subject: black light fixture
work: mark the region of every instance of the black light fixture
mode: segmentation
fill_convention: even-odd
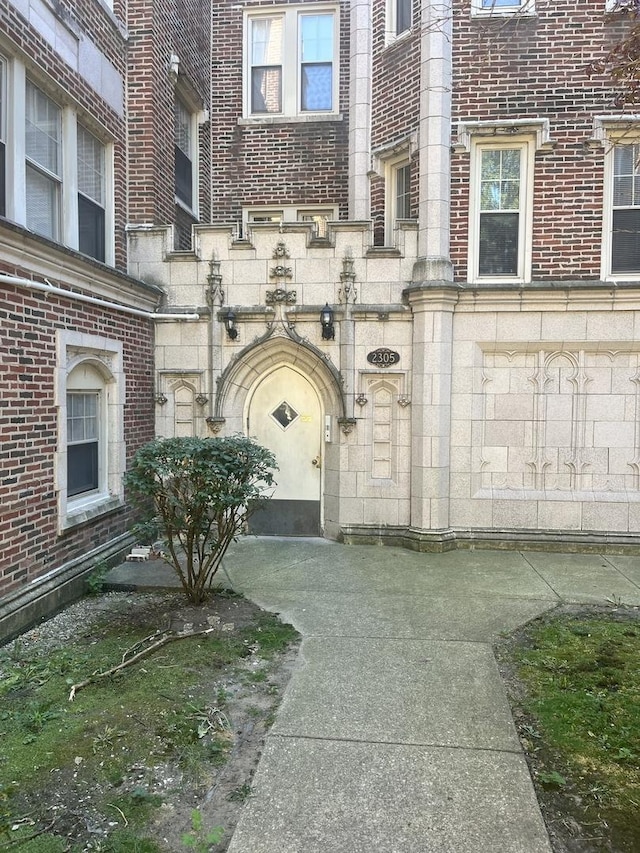
[[[224,316],[224,323],[227,334],[230,340],[235,340],[238,335],[238,330],[236,327],[236,316],[233,311],[229,310]]]
[[[322,331],[322,339],[327,340],[333,340],[335,336],[334,323],[333,325],[334,317],[334,313],[331,307],[326,303],[320,314],[320,320]]]

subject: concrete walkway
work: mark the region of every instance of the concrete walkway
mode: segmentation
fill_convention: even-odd
[[[229,847],[229,853],[548,853],[551,849],[490,645],[500,632],[510,631],[561,602],[619,602],[640,605],[640,558],[502,551],[454,551],[444,554],[420,554],[395,548],[341,545],[318,539],[247,538],[234,545],[224,563],[234,587],[264,608],[278,612],[304,635],[300,661],[286,692],[253,781],[253,791]],[[134,571],[142,586],[152,567],[141,563]],[[110,581],[132,574],[130,564],[111,573]]]

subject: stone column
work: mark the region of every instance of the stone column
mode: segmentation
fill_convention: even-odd
[[[453,277],[450,259],[450,165],[452,58],[452,15],[451,0],[423,0],[421,19],[420,113],[419,126],[419,209],[418,258],[413,271],[413,283],[427,281],[451,281]]]
[[[413,339],[411,521],[412,530],[420,533],[428,541],[430,533],[435,542],[440,542],[449,529],[449,490],[453,314],[457,300],[457,290],[451,285],[428,288],[423,286],[410,287],[405,293],[413,313],[414,332]]]
[[[350,220],[368,220],[370,216],[369,181],[368,174],[370,166],[371,84],[371,35],[372,7],[371,0],[352,0],[350,16],[350,32],[349,137],[349,176],[348,191]]]

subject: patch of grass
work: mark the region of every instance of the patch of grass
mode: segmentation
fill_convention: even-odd
[[[546,789],[571,787],[583,810],[583,824],[598,825],[598,834],[608,833],[616,851],[639,851],[640,844],[640,622],[601,615],[587,617],[565,616],[540,620],[527,628],[525,644],[514,651],[519,677],[527,692],[521,705],[536,721],[520,727],[524,745],[531,744],[531,752],[539,751],[538,733],[553,759],[537,770],[534,762],[534,777]]]
[[[261,613],[256,624],[242,631],[242,639],[247,646],[259,650],[261,656],[267,659],[274,654],[283,650],[297,637],[297,632],[291,625],[280,622],[274,614]]]

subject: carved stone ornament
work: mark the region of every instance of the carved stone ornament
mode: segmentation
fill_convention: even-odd
[[[280,303],[289,304],[295,304],[297,299],[297,294],[295,290],[291,291],[288,291],[283,288],[278,288],[278,289],[266,292],[266,304],[271,305]]]
[[[361,407],[362,407],[368,403],[368,398],[362,393],[355,398],[355,403]]]
[[[404,394],[403,395],[399,395],[397,401],[400,406],[404,408],[410,405],[410,399],[408,395]]]
[[[208,401],[208,397],[204,394],[200,393],[195,397],[195,401],[201,406],[205,406]]]
[[[352,432],[356,425],[357,421],[355,418],[339,418],[338,421],[341,430],[343,434],[348,435]]]
[[[291,267],[280,264],[270,269],[270,278],[284,278],[288,279],[292,278],[292,271]]]
[[[155,395],[155,402],[159,405],[165,405],[168,401],[168,400],[167,396],[163,393],[159,393]]]
[[[274,260],[275,259],[280,259],[284,258],[286,259],[290,258],[290,254],[283,240],[279,240],[277,243],[272,256]]]
[[[223,417],[218,417],[210,416],[205,419],[209,428],[214,434],[218,434],[227,420]]]

